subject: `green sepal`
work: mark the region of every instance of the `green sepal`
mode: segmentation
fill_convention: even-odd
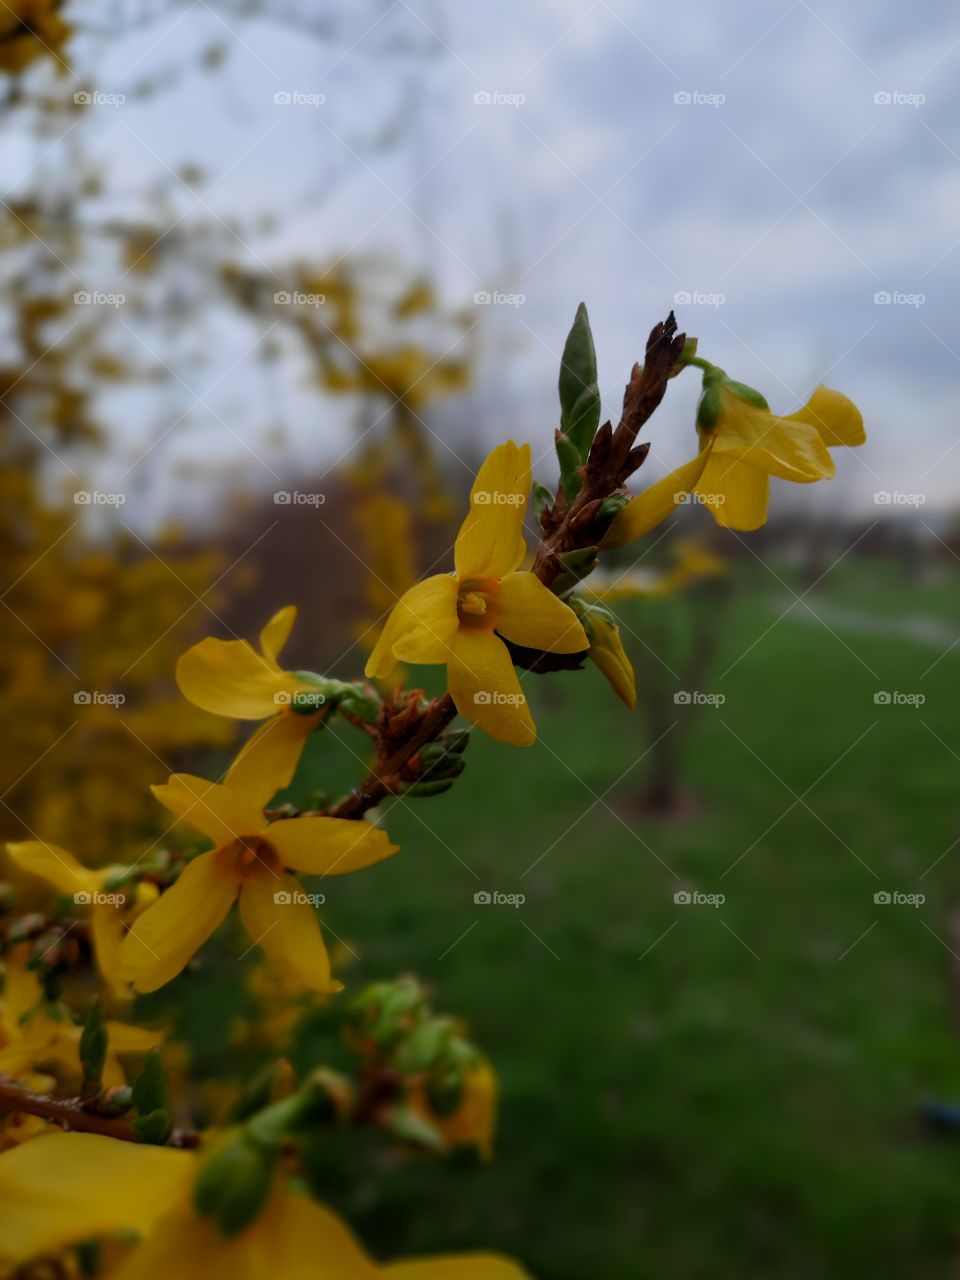
[[[535,480],[532,486],[532,504],[535,518],[539,519],[543,511],[552,505],[553,501],[553,496],[550,490]]]
[[[740,399],[754,407],[769,412],[769,404],[763,395],[759,391],[741,382],[727,379],[723,382],[727,390]]]
[[[170,1132],[168,1117],[166,1110],[159,1109],[152,1112],[137,1116],[132,1122],[132,1127],[142,1142],[152,1145],[164,1145]]]
[[[437,1128],[411,1107],[400,1105],[392,1108],[389,1115],[389,1131],[398,1139],[441,1152],[444,1147],[444,1140]]]
[[[563,595],[590,574],[596,566],[599,558],[598,547],[593,546],[574,550],[561,555],[559,559],[564,571],[554,580],[553,589],[557,595]]]

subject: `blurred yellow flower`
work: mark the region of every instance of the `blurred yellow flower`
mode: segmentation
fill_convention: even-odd
[[[576,615],[530,572],[517,571],[527,552],[522,534],[525,511],[531,483],[529,446],[510,442],[494,449],[481,467],[471,491],[471,510],[461,527],[455,544],[455,573],[432,576],[407,591],[396,604],[365,668],[368,678],[388,678],[399,661],[417,664],[446,664],[449,692],[459,712],[499,741],[528,746],[535,740],[536,730],[508,650],[500,635],[521,646],[561,653],[575,653],[589,648],[587,638]]]
[[[35,1088],[34,1072],[40,1068],[68,1078],[79,1077],[80,1071],[79,1046],[82,1030],[60,1006],[50,1006],[44,1000],[41,985],[35,973],[25,967],[25,948],[5,958],[3,994],[0,1004],[0,1073]],[[125,1084],[125,1076],[119,1061],[120,1056],[146,1053],[163,1042],[163,1033],[108,1020],[109,1047],[103,1071],[103,1083],[108,1088]]]
[[[266,721],[246,742],[231,767],[226,779],[265,805],[277,790],[290,784],[307,737],[324,718],[324,710],[302,715],[293,708],[296,694],[310,690],[310,684],[280,667],[277,659],[293,628],[297,612],[295,605],[280,609],[261,630],[259,654],[246,640],[222,640],[210,636],[190,648],[177,662],[176,679],[182,694],[195,705],[212,713],[236,719]],[[263,790],[265,779],[273,783],[274,790],[268,794]]]
[[[120,865],[93,870],[84,867],[67,851],[55,845],[39,841],[6,844],[8,854],[20,868],[43,879],[60,893],[72,898],[75,905],[89,908],[93,944],[100,973],[116,995],[124,995],[128,989],[120,974],[120,946],[131,922],[157,899],[157,888],[151,883],[132,883],[110,890],[110,883],[128,869]]]
[[[341,874],[372,865],[397,851],[385,832],[367,822],[308,815],[267,824],[261,806],[249,791],[180,773],[152,791],[172,814],[209,838],[216,848],[190,861],[178,879],[135,923],[123,943],[120,969],[138,992],[154,991],[177,975],[220,924],[236,900],[246,932],[277,968],[305,987],[324,993],[341,989],[342,984],[333,980],[317,917],[297,878],[285,874],[287,868],[313,875]]]
[[[722,377],[706,382],[700,417],[700,451],[697,456],[632,499],[615,520],[600,545],[605,549],[623,546],[640,538],[664,520],[692,491],[722,526],[743,531],[755,530],[766,522],[770,475],[803,484],[832,477],[836,469],[827,447],[860,445],[866,440],[861,413],[844,395],[820,385],[801,410],[781,418],[772,414],[760,394]]]
[[[0,1155],[0,1264],[13,1267],[80,1241],[134,1231],[142,1238],[111,1273],[112,1280],[154,1280],[165,1275],[184,1280],[301,1280],[322,1275],[324,1280],[530,1280],[517,1264],[495,1255],[457,1255],[377,1265],[334,1212],[292,1189],[282,1176],[277,1177],[263,1210],[248,1227],[229,1237],[221,1235],[211,1219],[197,1216],[189,1198],[198,1169],[197,1154],[167,1148],[127,1143],[96,1135],[74,1133],[47,1136]]]

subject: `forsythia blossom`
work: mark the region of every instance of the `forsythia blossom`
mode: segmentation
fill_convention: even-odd
[[[152,789],[172,814],[209,838],[216,848],[190,861],[175,884],[134,923],[122,946],[122,970],[138,991],[154,991],[177,975],[223,920],[233,903],[238,900],[241,919],[252,943],[261,947],[272,964],[303,986],[323,993],[338,990],[341,985],[331,979],[329,960],[316,916],[296,877],[286,875],[287,868],[313,875],[341,874],[369,866],[398,851],[385,832],[367,822],[308,815],[267,823],[260,804],[244,791],[189,775],[172,775],[167,784]]]
[[[866,439],[861,414],[847,396],[819,386],[801,410],[781,418],[772,414],[760,393],[726,378],[720,370],[709,365],[698,417],[700,453],[694,458],[635,497],[617,517],[600,545],[607,550],[638,540],[662,521],[693,492],[722,526],[744,531],[754,530],[766,522],[770,475],[803,484],[832,477],[836,468],[827,447],[860,445]]]
[[[518,645],[559,653],[586,651],[589,642],[576,615],[531,573],[518,570],[526,552],[522,531],[531,481],[529,446],[509,442],[493,450],[481,467],[471,491],[471,507],[455,542],[455,573],[432,576],[407,591],[396,604],[365,669],[370,678],[388,678],[398,661],[415,664],[446,664],[449,692],[460,713],[500,741],[528,746],[536,739],[535,727],[503,637]]]

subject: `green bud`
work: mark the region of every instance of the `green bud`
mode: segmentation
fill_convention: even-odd
[[[99,1093],[109,1044],[109,1035],[106,1027],[100,1002],[96,1001],[87,1012],[79,1044],[79,1053],[82,1069],[82,1083],[81,1094],[84,1099],[92,1098]]]
[[[132,1125],[144,1142],[162,1143],[169,1132],[168,1115],[169,1102],[167,1084],[159,1049],[153,1048],[146,1056],[143,1066],[132,1087],[131,1100],[138,1115]]]
[[[580,393],[569,414],[562,421],[562,429],[575,448],[581,463],[585,463],[598,428],[601,414],[601,399],[597,383],[592,383]]]
[[[453,779],[438,779],[413,782],[403,787],[401,793],[405,796],[413,798],[425,798],[442,794],[450,789],[453,784]]]
[[[203,1165],[194,1188],[194,1206],[199,1215],[214,1218],[221,1233],[226,1236],[234,1235],[245,1228],[254,1220],[266,1201],[271,1187],[276,1158],[274,1150],[253,1144],[241,1133],[211,1156]]]
[[[448,751],[453,754],[462,754],[466,749],[470,741],[471,733],[470,729],[459,729],[450,731],[443,735],[442,740],[446,746]]]
[[[566,340],[562,356],[558,387],[561,407],[561,427],[564,432],[572,436],[574,423],[579,422],[575,409],[583,393],[598,382],[596,354],[586,306],[581,302],[578,307],[573,324]],[[579,420],[584,436],[587,429],[584,423],[590,420],[581,414]],[[599,422],[599,396],[597,396],[596,423],[593,427],[593,434]],[[587,453],[594,434],[590,435],[585,447]]]

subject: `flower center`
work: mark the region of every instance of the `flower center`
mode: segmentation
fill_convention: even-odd
[[[461,628],[490,631],[494,629],[494,609],[498,584],[494,581],[464,580],[459,585],[457,600],[457,610],[458,620]]]
[[[280,875],[283,869],[279,857],[270,842],[262,835],[256,835],[239,837],[226,847],[221,852],[232,874],[241,880],[245,881],[268,870]]]

